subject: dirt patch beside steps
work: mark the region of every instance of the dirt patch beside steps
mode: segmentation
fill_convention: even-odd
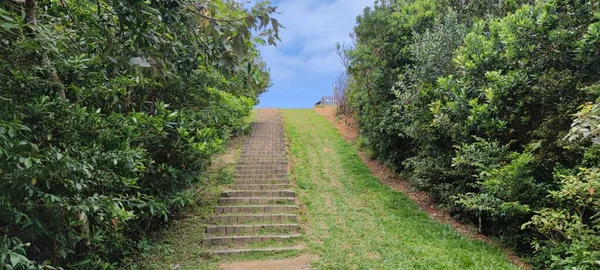
[[[222,264],[219,267],[220,269],[225,270],[301,270],[310,269],[311,262],[318,259],[318,256],[314,255],[302,255],[297,257],[289,259],[275,260],[266,260],[256,261],[242,262]]]

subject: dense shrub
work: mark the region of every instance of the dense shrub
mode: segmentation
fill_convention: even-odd
[[[394,167],[412,183],[429,192],[458,218],[473,221],[485,233],[498,236],[521,252],[533,252],[538,267],[589,267],[599,260],[597,246],[597,215],[593,198],[588,200],[582,186],[596,185],[594,170],[598,165],[591,157],[597,152],[588,141],[573,140],[580,137],[597,139],[597,104],[587,104],[582,108],[571,132],[572,115],[578,111],[580,105],[598,96],[597,85],[600,81],[599,35],[600,5],[587,1],[544,0],[540,1],[437,1],[417,0],[376,4],[358,17],[355,29],[356,47],[348,53],[351,57],[348,70],[351,80],[348,96],[359,121],[361,133],[368,148],[376,157]],[[556,214],[576,211],[580,208],[585,209],[578,219]],[[573,194],[569,200],[586,200],[587,204],[568,204],[563,193]],[[570,191],[578,180],[581,188],[578,192]],[[545,235],[559,235],[548,242]]]
[[[271,82],[253,42],[274,43],[279,23],[269,16],[276,10],[263,2],[246,12],[239,3],[228,1],[44,1],[27,0],[0,2],[0,155],[0,269],[30,269],[52,265],[68,268],[103,269],[116,268],[121,257],[136,251],[138,243],[193,201],[186,190],[205,183],[204,173],[213,155],[222,149],[223,144],[231,135],[247,129],[244,118]],[[265,41],[252,36],[250,31],[256,31]]]

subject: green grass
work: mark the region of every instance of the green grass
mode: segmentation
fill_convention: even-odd
[[[381,183],[360,160],[355,147],[343,140],[336,129],[323,117],[318,115],[311,110],[282,110],[287,136],[290,141],[290,150],[293,167],[290,178],[295,179],[298,187],[299,197],[305,208],[303,220],[309,225],[304,237],[310,252],[320,256],[313,266],[317,269],[517,269],[499,248],[491,246],[483,242],[464,238],[449,226],[435,222],[415,205],[405,194],[395,191]]]

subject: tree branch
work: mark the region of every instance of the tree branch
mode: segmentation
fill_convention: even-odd
[[[24,5],[26,2],[26,0],[7,0],[10,2],[15,3],[13,4]]]
[[[42,53],[42,65],[49,67],[50,78],[50,82],[58,88],[57,93],[61,98],[66,99],[66,95],[65,88],[61,81],[59,77],[56,69],[50,60],[47,54]],[[26,12],[25,19],[26,23],[34,28],[38,26],[36,16],[37,4],[35,0],[10,0],[14,2],[17,1],[23,1]]]

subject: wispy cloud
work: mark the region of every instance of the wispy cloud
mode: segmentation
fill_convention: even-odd
[[[354,27],[356,16],[362,13],[365,6],[372,5],[373,0],[343,0],[329,1],[307,0],[282,0],[275,3],[280,13],[277,18],[286,28],[281,30],[282,43],[277,47],[261,47],[261,53],[270,68],[274,86],[265,94],[261,98],[261,106],[272,107],[309,107],[322,95],[330,95],[333,78],[344,70],[335,52],[335,43],[340,42],[350,43],[349,34]]]

